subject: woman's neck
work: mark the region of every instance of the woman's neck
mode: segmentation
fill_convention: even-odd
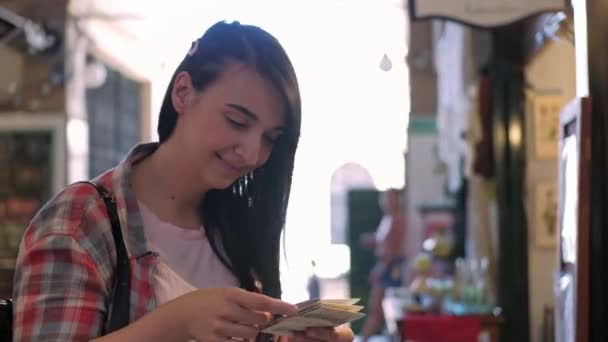
[[[172,151],[171,146],[165,142],[150,156],[134,166],[131,181],[138,200],[142,202],[162,220],[169,222],[181,227],[196,229],[200,228],[200,220],[198,212],[198,206],[207,190],[202,187],[194,186],[199,183],[197,173],[183,158],[178,158],[179,154]]]

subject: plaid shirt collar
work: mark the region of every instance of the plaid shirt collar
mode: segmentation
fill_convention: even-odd
[[[130,258],[138,258],[152,252],[145,237],[142,218],[139,211],[138,202],[131,183],[131,175],[134,165],[152,154],[158,147],[160,143],[146,143],[135,146],[124,160],[111,172],[105,176],[111,177],[111,184],[107,184],[107,181],[103,175],[97,180],[100,184],[108,186],[115,198],[119,217],[121,225],[126,248]]]

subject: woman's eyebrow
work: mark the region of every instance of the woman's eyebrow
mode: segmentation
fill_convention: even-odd
[[[241,105],[232,103],[227,103],[226,105],[238,111],[251,118],[252,120],[257,121],[259,120],[258,115],[257,115],[253,112],[247,108]]]
[[[259,121],[259,118],[257,114],[245,107],[241,105],[232,103],[225,104],[229,107],[238,111],[245,115],[254,121]],[[272,129],[273,130],[277,131],[281,131],[285,128],[283,126],[279,126]]]

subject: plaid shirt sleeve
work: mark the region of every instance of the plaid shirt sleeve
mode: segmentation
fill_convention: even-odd
[[[101,335],[106,315],[107,298],[111,288],[112,261],[115,257],[114,250],[108,246],[112,243],[110,230],[101,200],[97,201],[92,187],[85,185],[77,185],[68,188],[49,202],[37,215],[26,230],[22,240],[16,267],[14,286],[14,341],[86,341]]]

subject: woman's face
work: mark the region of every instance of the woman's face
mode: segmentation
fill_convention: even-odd
[[[179,115],[173,136],[182,157],[189,160],[200,185],[208,189],[223,189],[231,185],[234,181],[261,166],[267,161],[272,151],[274,143],[283,131],[286,108],[279,93],[272,83],[261,77],[254,69],[240,64],[229,64],[218,79],[201,92],[193,88],[190,76],[184,72],[177,75],[173,87],[172,98],[174,106]]]

